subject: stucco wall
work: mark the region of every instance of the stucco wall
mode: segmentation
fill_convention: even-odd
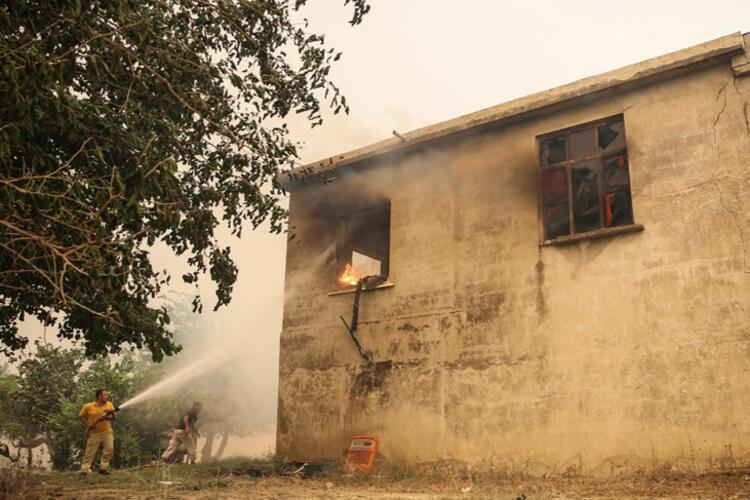
[[[702,469],[730,453],[738,460],[750,455],[750,127],[749,122],[750,78],[734,79],[730,65],[724,64],[456,140],[442,140],[418,152],[383,157],[366,169],[343,169],[331,185],[311,184],[292,192],[290,225],[295,236],[288,246],[286,296],[281,348],[277,453],[288,459],[339,456],[351,436],[363,433],[379,435],[383,454],[419,462],[447,458],[532,472],[578,468],[590,473],[610,472],[622,466],[657,466],[666,463]],[[536,135],[624,112],[630,165],[635,222],[644,225],[645,231],[559,246],[539,247]],[[335,225],[321,208],[336,196],[380,195],[391,201],[391,288],[363,293],[358,336],[377,364],[367,369],[338,316],[351,316],[352,295],[333,296]]]

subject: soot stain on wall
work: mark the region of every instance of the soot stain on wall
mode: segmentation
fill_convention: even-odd
[[[549,312],[544,291],[545,277],[544,270],[545,272],[545,265],[542,259],[542,251],[540,247],[538,254],[538,260],[535,267],[536,275],[536,286],[537,290],[536,301],[536,308],[540,323],[547,319]]]
[[[378,391],[381,404],[387,402],[389,395],[387,391],[383,390],[390,375],[393,368],[393,362],[390,360],[373,363],[374,364],[366,365],[354,376],[350,394],[353,399],[365,398],[372,393]]]

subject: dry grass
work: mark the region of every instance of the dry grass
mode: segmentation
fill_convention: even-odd
[[[257,461],[235,459],[212,464],[158,467],[129,471],[115,471],[107,477],[94,474],[82,478],[76,473],[35,472],[29,473],[22,470],[0,470],[0,497],[32,499],[69,498],[84,499],[160,499],[183,498],[201,499],[218,498],[327,498],[398,499],[499,498],[508,499],[559,498],[750,498],[750,472],[742,470],[701,474],[663,470],[658,472],[641,472],[604,478],[583,477],[570,474],[544,477],[524,477],[521,473],[512,476],[499,471],[478,471],[456,462],[444,461],[414,466],[396,462],[382,464],[371,476],[348,476],[341,474],[340,464],[331,464],[309,479],[270,475],[277,464],[269,460]]]
[[[30,481],[31,474],[25,469],[13,466],[13,467],[4,468],[0,469],[0,498],[11,498],[14,496],[22,496],[28,492],[31,486]]]

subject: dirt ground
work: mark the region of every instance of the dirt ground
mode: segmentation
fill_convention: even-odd
[[[546,498],[750,498],[750,473],[746,471],[705,474],[670,474],[657,476],[645,473],[628,476],[605,478],[567,477],[502,479],[447,477],[430,479],[418,474],[374,474],[369,477],[350,477],[337,473],[306,479],[285,476],[253,477],[246,471],[206,466],[171,466],[135,471],[113,471],[111,476],[92,475],[83,477],[74,472],[17,472],[14,477],[4,476],[0,482],[0,498],[47,499],[211,499],[215,498],[300,499],[474,499],[484,498],[524,500]]]

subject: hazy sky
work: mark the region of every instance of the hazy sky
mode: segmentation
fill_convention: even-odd
[[[535,1],[467,0],[460,2],[437,0],[371,0],[372,10],[361,25],[351,29],[346,22],[350,11],[334,0],[310,0],[317,8],[307,9],[313,27],[327,33],[326,40],[344,53],[331,75],[344,91],[352,107],[350,117],[335,119],[313,133],[302,134],[310,146],[304,151],[305,159],[311,161],[390,136],[392,130],[406,131],[501,103],[505,101],[703,42],[737,31],[750,31],[750,1],[646,1],[612,2],[590,1]]]
[[[348,26],[351,9],[343,6],[343,0],[310,0],[305,12],[313,29],[326,33],[326,41],[344,53],[332,71],[332,79],[340,86],[351,106],[351,115],[332,118],[312,132],[295,119],[292,127],[297,139],[307,143],[301,152],[303,162],[310,162],[391,136],[392,129],[404,132],[562,84],[739,31],[750,31],[750,0],[738,1],[646,1],[612,2],[590,1],[514,1],[466,0],[462,2],[443,0],[369,0],[373,8],[359,27]],[[231,305],[211,314],[212,296],[205,292],[206,310],[215,335],[231,332],[246,332],[249,363],[255,367],[255,376],[265,379],[263,395],[251,394],[262,405],[275,405],[278,349],[285,256],[285,237],[247,231],[241,241],[225,237],[241,270]],[[277,319],[264,331],[253,331],[252,325],[270,313]],[[175,259],[163,255],[157,265],[180,271]],[[24,326],[25,334],[41,336],[41,328],[31,321]]]
[[[739,31],[750,31],[750,1],[637,1],[604,3],[600,1],[538,2],[511,2],[496,0],[371,0],[372,9],[361,25],[353,28],[348,25],[350,9],[342,6],[344,0],[312,0],[305,12],[313,28],[326,33],[326,41],[344,53],[331,75],[351,103],[351,115],[331,117],[324,125],[311,131],[298,123],[293,129],[306,146],[301,152],[303,162],[311,162],[391,136],[392,129],[403,132],[488,107],[519,97]],[[221,330],[243,327],[271,301],[280,319],[280,295],[283,287],[285,238],[249,232],[232,247],[241,269],[233,304],[217,315]],[[261,335],[272,335],[271,346],[276,347],[278,330]],[[263,351],[258,354],[276,359],[277,351]],[[275,367],[268,374],[276,376]]]

